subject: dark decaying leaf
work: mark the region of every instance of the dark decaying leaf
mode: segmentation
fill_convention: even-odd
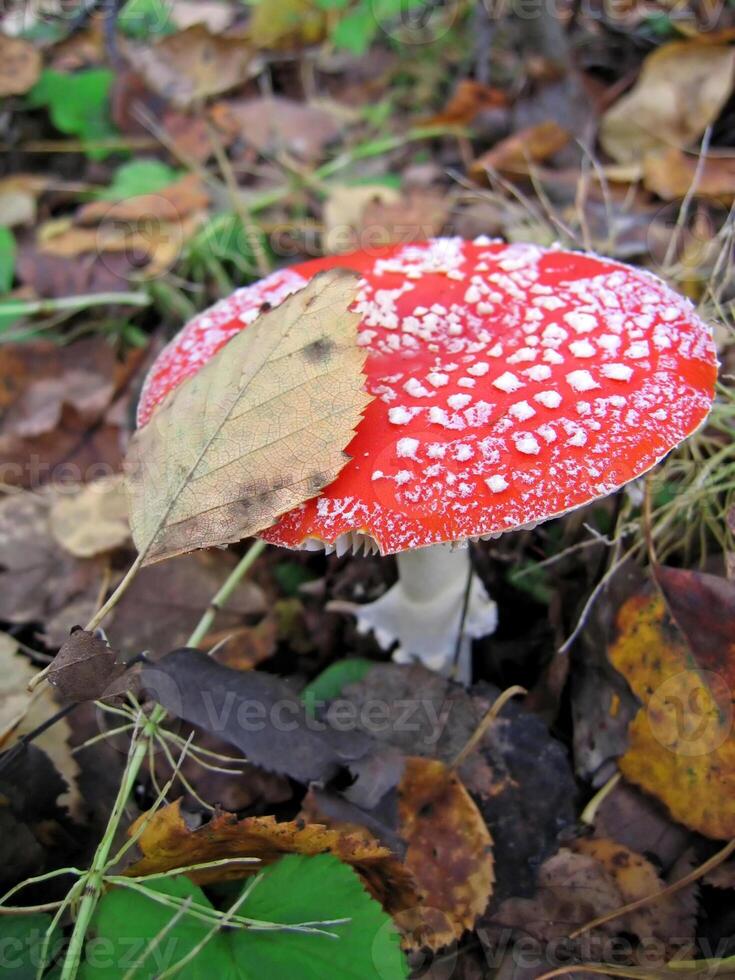
[[[310,719],[302,702],[286,683],[271,675],[254,671],[235,671],[221,666],[199,651],[186,648],[171,652],[154,665],[144,665],[141,672],[143,686],[170,713],[216,734],[242,751],[251,762],[267,770],[287,775],[301,783],[328,783],[346,770],[354,781],[344,792],[345,797],[360,807],[371,809],[398,783],[403,767],[402,754],[378,743],[363,732],[334,727],[328,721]]]
[[[81,629],[75,629],[59,651],[50,668],[48,677],[49,683],[56,687],[63,698],[70,701],[103,700],[122,696],[127,690],[136,685],[137,671],[135,667],[128,669],[102,635]]]
[[[509,703],[487,732],[478,749],[459,769],[460,777],[478,805],[495,842],[495,883],[493,901],[501,901],[509,895],[533,895],[538,866],[557,849],[560,832],[574,824],[576,786],[564,747],[550,735],[545,724],[518,704]],[[388,722],[382,714],[374,729],[368,725],[367,729],[377,740],[386,741],[408,754],[433,757],[450,764],[471,736],[500,691],[488,685],[477,686],[470,692],[418,665],[377,664],[360,683],[348,686],[342,696],[356,706],[359,718],[369,719],[369,704],[388,705]]]

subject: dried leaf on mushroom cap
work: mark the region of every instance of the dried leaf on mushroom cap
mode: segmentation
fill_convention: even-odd
[[[383,553],[501,533],[557,516],[607,494],[648,470],[706,419],[713,395],[717,364],[711,331],[687,301],[650,273],[593,255],[484,240],[436,239],[429,242],[315,260],[283,270],[237,292],[190,322],[154,365],[141,401],[140,420],[144,424],[168,391],[200,368],[212,354],[254,319],[264,301],[274,306],[321,269],[337,266],[353,268],[363,276],[354,309],[361,314],[359,341],[367,350],[367,387],[374,397],[347,450],[351,458],[336,480],[315,497],[284,515],[261,536],[276,544],[292,547],[331,545],[354,533],[372,539]]]

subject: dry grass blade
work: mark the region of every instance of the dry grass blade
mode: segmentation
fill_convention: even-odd
[[[195,549],[236,542],[265,528],[283,513],[316,494],[335,478],[347,460],[344,451],[370,398],[364,388],[364,351],[355,344],[359,315],[347,311],[355,295],[357,278],[344,270],[325,273],[232,339],[198,374],[178,387],[134,438],[126,461],[133,536],[144,565]]]

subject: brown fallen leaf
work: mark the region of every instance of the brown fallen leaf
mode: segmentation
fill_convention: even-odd
[[[664,200],[682,199],[695,184],[695,174],[699,165],[697,155],[685,152],[675,146],[660,152],[647,154],[643,159],[643,181],[645,187]],[[735,199],[735,156],[708,156],[700,170],[696,182],[696,194],[728,205]]]
[[[145,564],[204,547],[238,541],[270,525],[277,516],[308,499],[333,480],[347,461],[344,451],[370,398],[364,387],[364,350],[356,345],[356,330],[359,315],[348,311],[356,290],[357,276],[339,271],[322,274],[276,309],[263,314],[247,329],[238,334],[196,374],[178,387],[133,438],[126,462],[133,538]],[[279,416],[278,431],[274,433],[272,419]],[[249,416],[246,430],[242,418]]]
[[[85,486],[60,489],[56,500],[52,503],[49,515],[50,531],[58,543],[68,552],[76,557],[87,558],[110,551],[124,544],[129,538],[130,534],[127,516],[127,504],[122,475],[118,474],[89,483]]]
[[[570,140],[571,134],[551,119],[525,128],[502,140],[472,163],[470,170],[473,178],[485,178],[487,171],[494,170],[522,174],[529,174],[529,166],[534,163],[542,162],[564,147]]]
[[[194,830],[189,829],[181,813],[179,800],[152,813],[142,814],[128,830],[133,836],[139,827],[145,827],[137,842],[143,857],[124,872],[128,876],[146,875],[189,865],[235,857],[257,858],[258,862],[226,865],[192,872],[188,877],[200,884],[236,879],[258,872],[264,864],[269,864],[288,853],[311,855],[330,852],[362,874],[373,896],[395,909],[411,906],[417,899],[412,877],[388,849],[363,828],[331,829],[323,825],[302,821],[278,822],[273,816],[237,818],[235,814],[219,812],[206,824]]]
[[[113,401],[126,387],[144,355],[144,351],[132,352],[124,362],[117,362],[112,348],[102,336],[62,346],[46,342],[0,345],[0,475],[5,484],[35,488],[53,482],[83,483],[120,470],[125,433],[112,414]]]
[[[107,265],[110,255],[120,254],[126,264],[126,277],[130,282],[157,278],[172,267],[177,260],[185,243],[203,223],[205,216],[201,211],[181,214],[170,200],[160,195],[147,195],[143,198],[104,205],[104,220],[96,227],[82,227],[65,222],[59,227],[56,222],[39,228],[39,254],[61,258],[88,257],[90,261]],[[153,210],[147,215],[143,209],[149,205]]]
[[[659,569],[657,573],[666,583],[667,597],[682,628],[690,627],[689,644],[670,615],[660,594],[648,586],[628,600],[618,611],[618,637],[607,652],[612,664],[622,673],[643,705],[629,727],[630,747],[618,762],[623,775],[663,802],[677,821],[707,836],[722,840],[735,836],[735,738],[732,731],[732,684],[735,671],[735,584],[700,573]]]
[[[154,44],[125,44],[125,57],[150,89],[178,108],[187,108],[204,99],[227,91],[241,84],[260,69],[252,47],[244,37],[211,33],[204,24],[197,23],[183,31],[166,37]]]
[[[505,108],[509,105],[508,97],[504,91],[496,87],[486,85],[471,79],[461,79],[457,84],[449,100],[440,112],[425,119],[421,119],[421,125],[431,126],[448,125],[465,125],[471,123],[476,116],[482,111],[490,109]]]
[[[392,188],[379,184],[338,185],[331,188],[323,208],[324,233],[322,244],[324,253],[339,254],[360,248],[368,249],[390,244],[422,241],[438,235],[444,226],[453,203],[452,195],[429,188],[416,188],[400,193]]]
[[[422,901],[409,910],[397,913],[395,919],[404,936],[404,945],[409,949],[438,949],[460,938],[466,930],[471,929],[487,907],[494,881],[492,839],[479,810],[457,775],[439,760],[409,756],[399,788],[399,835],[408,844],[403,863],[413,873]]]
[[[305,161],[314,162],[321,157],[326,146],[340,136],[344,127],[338,115],[318,106],[313,106],[278,96],[270,96],[251,99],[218,103],[212,107],[211,114],[215,125],[231,138],[240,137],[260,152],[267,155],[275,155],[285,150]]]
[[[83,206],[76,212],[75,223],[82,225],[92,225],[107,221],[119,222],[158,221],[171,222],[207,208],[210,197],[197,174],[189,173],[156,193],[140,195],[115,202],[105,201],[96,201]]]
[[[357,186],[338,185],[331,188],[323,206],[323,223],[324,227],[323,246],[324,252],[328,254],[338,254],[350,251],[365,244],[360,242],[363,215],[367,207],[374,202],[389,204],[394,204],[401,200],[398,191],[377,183]]]
[[[55,496],[51,491],[34,494],[23,492],[0,497],[0,619],[17,624],[35,622],[45,624],[53,617],[58,617],[80,601],[94,606],[103,572],[103,562],[99,559],[77,560],[57,543],[50,532],[49,511]],[[67,636],[75,621],[66,623],[64,632]]]
[[[48,669],[48,681],[59,693],[64,700],[73,702],[103,700],[123,695],[135,686],[135,668],[128,669],[119,659],[119,655],[101,635],[81,629],[75,629],[61,648]]]
[[[670,147],[685,149],[691,145],[718,116],[732,92],[735,63],[735,48],[727,45],[705,44],[694,41],[675,41],[659,47],[645,59],[641,73],[633,89],[616,102],[603,116],[600,125],[600,141],[606,153],[618,163],[629,163],[643,158],[646,153]]]
[[[233,568],[238,558],[229,552],[213,550],[186,555],[141,569],[115,608],[105,628],[112,644],[128,655],[147,650],[161,656],[172,648],[183,646],[209,605],[211,599]],[[218,612],[214,626],[216,630],[235,632],[243,623],[263,614],[267,610],[264,592],[254,582],[246,580],[240,584],[227,604],[227,608]]]
[[[619,931],[630,932],[640,940],[657,939],[666,944],[676,936],[676,945],[668,954],[681,953],[681,945],[688,939],[693,939],[696,919],[696,902],[694,890],[690,887],[645,905],[626,914],[624,918],[610,923]],[[596,859],[614,881],[620,893],[622,906],[655,894],[665,886],[652,864],[646,858],[609,838],[583,838],[574,842],[573,851]]]
[[[256,626],[242,626],[233,630],[216,632],[207,634],[199,645],[200,649],[209,650],[211,657],[224,666],[238,670],[247,670],[252,669],[275,653],[280,625],[274,612],[271,608]]]
[[[20,38],[12,38],[0,33],[0,98],[16,95],[21,95],[29,91],[38,80],[42,67],[42,58],[39,50],[30,42]]]

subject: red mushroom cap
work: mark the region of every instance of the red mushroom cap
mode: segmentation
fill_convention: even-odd
[[[143,425],[166,394],[205,362],[234,334],[255,319],[264,301],[274,306],[321,269],[342,266],[356,269],[362,277],[355,309],[362,314],[358,342],[368,348],[367,385],[374,397],[347,451],[351,459],[334,482],[313,499],[284,515],[261,535],[274,544],[292,547],[334,543],[341,535],[362,534],[374,540],[383,553],[495,534],[548,519],[608,494],[648,470],[705,420],[713,398],[718,361],[710,327],[694,314],[692,304],[649,273],[588,254],[481,240],[439,239],[424,243],[325,258],[284,269],[240,290],[191,321],[159,357],[150,374],[141,399],[138,421]]]

